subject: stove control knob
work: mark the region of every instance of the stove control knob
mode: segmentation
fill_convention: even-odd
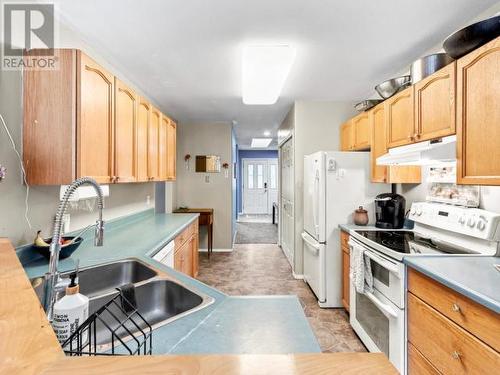
[[[477,223],[477,228],[481,231],[483,231],[486,227],[486,223],[485,221],[480,219]]]
[[[474,227],[476,223],[476,219],[474,217],[470,217],[467,221],[467,225],[472,228]]]

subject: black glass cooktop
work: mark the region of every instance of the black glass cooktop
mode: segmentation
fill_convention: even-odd
[[[442,253],[455,254],[472,253],[472,251],[457,248],[444,243],[438,243],[434,240],[427,238],[425,238],[411,231],[396,231],[374,230],[372,231],[357,231],[355,232],[370,240],[395,252],[406,254],[437,254]]]

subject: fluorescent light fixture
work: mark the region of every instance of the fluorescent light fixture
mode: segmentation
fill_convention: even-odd
[[[271,132],[270,131],[266,131],[262,134],[266,137],[270,137],[271,136]]]
[[[272,141],[272,138],[253,138],[251,143],[251,147],[254,148],[264,148],[269,146]]]
[[[249,105],[270,105],[276,103],[280,95],[285,82],[295,58],[295,49],[287,45],[249,45],[244,47],[242,61],[242,95],[243,103]]]

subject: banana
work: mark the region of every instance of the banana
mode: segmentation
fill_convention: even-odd
[[[49,247],[50,245],[44,241],[44,240],[41,236],[41,231],[39,231],[38,230],[37,235],[34,241],[34,244],[39,247]]]

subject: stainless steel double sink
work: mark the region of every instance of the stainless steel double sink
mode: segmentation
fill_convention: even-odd
[[[137,259],[133,258],[80,269],[79,276],[80,292],[89,298],[89,315],[96,311],[119,293],[116,288],[129,283],[135,285],[135,294],[137,305],[137,310],[154,329],[186,316],[201,309],[213,303],[214,299],[186,285],[172,277]],[[38,297],[42,298],[45,281],[43,277],[31,279],[32,285]],[[97,342],[105,351],[109,344],[109,335],[105,335],[103,330],[101,335],[97,332]],[[61,275],[66,278],[70,272]],[[136,328],[136,332],[140,331]]]

